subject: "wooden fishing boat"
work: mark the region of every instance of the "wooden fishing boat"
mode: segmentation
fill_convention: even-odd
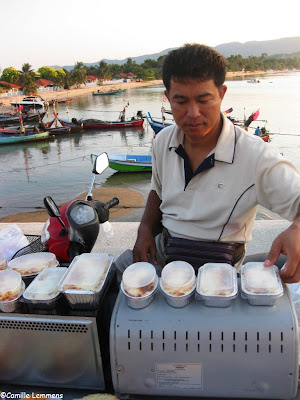
[[[52,135],[52,133],[58,135],[63,134],[70,133],[72,129],[71,126],[65,125],[64,125],[59,121],[57,117],[53,117],[55,118],[51,121],[44,123],[41,124],[44,129],[49,131]]]
[[[62,103],[68,103],[72,101],[72,98],[63,98],[61,99],[54,99],[48,100],[48,104],[50,105]]]
[[[111,95],[119,94],[125,91],[126,90],[118,89],[114,89],[116,90],[112,90],[105,92],[99,90],[95,91],[92,92],[93,97],[94,96]]]
[[[114,121],[104,121],[96,119],[83,119],[77,120],[76,118],[72,118],[72,122],[75,124],[80,125],[85,129],[116,129],[120,128],[137,127],[142,127],[144,122],[144,118],[133,118],[130,120],[120,121],[122,120]]]
[[[44,140],[49,138],[49,131],[44,131],[46,132],[39,132],[22,134],[18,133],[13,134],[13,133],[9,134],[5,133],[0,133],[0,145],[12,144],[16,143],[33,141]]]
[[[152,171],[152,155],[133,155],[108,155],[109,159],[109,166],[113,169],[122,172],[143,172]]]
[[[150,113],[148,111],[148,115],[146,115],[146,118],[148,122],[155,134],[155,135],[161,131],[164,127],[172,125],[171,123],[161,122],[153,119]]]
[[[61,125],[62,128],[68,128],[70,133],[78,132],[80,131],[81,133],[83,129],[81,125],[80,124],[76,124],[65,119],[57,118],[57,120]],[[51,129],[52,123],[55,121],[53,120],[46,124],[45,123],[46,127],[50,125],[50,131]]]
[[[15,114],[0,114],[0,126],[3,127],[20,124],[19,123],[20,119],[20,116]],[[46,113],[47,112],[39,112],[37,113],[25,113],[27,114],[22,113],[23,124],[24,123],[26,123],[37,122],[43,119]]]

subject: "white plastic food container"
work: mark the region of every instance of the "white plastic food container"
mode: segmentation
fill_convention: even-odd
[[[7,261],[4,254],[0,252],[0,270],[3,270],[7,268]]]
[[[26,255],[21,256],[11,260],[8,264],[8,268],[12,269],[18,272],[23,277],[28,277],[33,276],[38,274],[45,269],[51,267],[55,267],[59,264],[56,258],[55,254],[47,252],[39,252],[35,253],[31,253]]]
[[[233,299],[237,297],[238,293],[237,276],[236,269],[229,264],[223,263],[208,263],[200,267],[198,271],[196,290],[195,298],[204,302],[204,306],[215,307],[226,307],[230,306]]]
[[[18,300],[22,295],[25,288],[25,285],[19,273],[15,271],[8,269],[0,271],[0,310],[3,312],[12,312],[16,310],[18,306]]]
[[[189,263],[182,261],[175,261],[171,262],[164,267],[161,274],[160,285],[161,290],[168,304],[174,307],[183,307],[189,304],[192,298],[195,289],[196,279],[194,268]]]
[[[55,307],[58,298],[60,294],[59,289],[59,283],[63,280],[68,268],[63,267],[49,267],[44,270],[39,274],[33,280],[26,289],[23,294],[23,299],[28,303],[32,304],[35,308],[46,309],[50,309]]]
[[[153,299],[156,290],[158,285],[158,279],[155,268],[152,264],[145,262],[138,262],[129,266],[124,272],[122,277],[122,281],[120,286],[122,291],[126,298],[126,301],[129,307],[136,309],[140,309],[145,307],[149,305]]]
[[[262,305],[271,306],[275,304],[276,299],[283,294],[283,288],[279,273],[277,266],[273,265],[269,267],[264,267],[263,262],[251,262],[244,264],[241,268],[241,282],[242,298],[247,299],[250,305]]]
[[[102,289],[113,260],[113,256],[106,253],[84,253],[75,257],[69,267],[64,279],[59,286],[59,291],[63,293],[70,304],[71,308],[78,309],[94,309],[98,307],[101,297]]]

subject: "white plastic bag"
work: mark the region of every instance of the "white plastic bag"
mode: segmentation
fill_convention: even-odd
[[[110,222],[108,220],[100,225],[100,232],[104,239],[106,239],[111,238],[114,234],[112,226]]]
[[[23,233],[21,229],[15,224],[11,224],[0,230],[0,252],[3,253],[7,261],[10,261],[13,256],[16,252],[29,244],[27,237]]]

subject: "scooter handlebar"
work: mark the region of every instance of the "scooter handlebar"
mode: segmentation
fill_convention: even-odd
[[[106,205],[108,209],[109,209],[119,204],[119,199],[115,197],[114,198],[105,203],[105,207]]]
[[[108,201],[109,202],[104,203],[97,201],[93,201],[93,207],[96,209],[98,216],[100,224],[106,222],[109,218],[109,209],[119,204],[119,200],[116,198],[114,198]]]

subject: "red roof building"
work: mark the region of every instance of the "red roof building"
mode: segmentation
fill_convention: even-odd
[[[46,79],[41,78],[36,81],[36,82],[39,87],[49,87],[54,86],[54,82]]]
[[[86,80],[86,82],[90,83],[95,82],[97,82],[100,78],[97,77],[92,75],[87,75]]]
[[[4,81],[0,81],[0,86],[5,85],[9,86],[11,89],[11,91],[17,91],[22,88],[21,86],[16,84]]]

